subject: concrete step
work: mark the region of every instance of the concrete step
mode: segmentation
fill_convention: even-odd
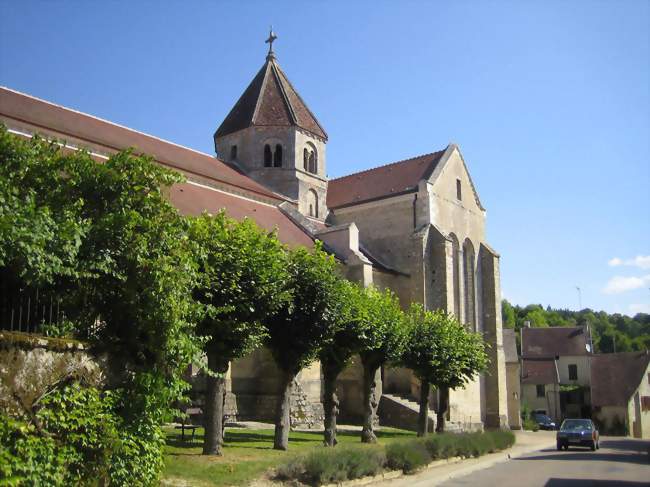
[[[379,409],[379,414],[380,424],[408,430],[416,431],[417,427],[419,412],[419,406],[416,402],[391,394],[383,394],[380,400]],[[433,432],[435,424],[435,413],[431,410],[429,410],[428,430]]]

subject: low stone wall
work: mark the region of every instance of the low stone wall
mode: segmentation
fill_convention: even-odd
[[[83,343],[73,340],[45,337],[18,332],[4,332],[0,333],[0,409],[12,415],[21,415],[27,410],[56,384],[70,378],[83,379],[87,384],[99,386],[106,380],[101,363],[89,353]]]

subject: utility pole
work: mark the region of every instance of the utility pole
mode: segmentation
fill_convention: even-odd
[[[578,311],[582,310],[582,304],[581,293],[581,289],[579,286],[575,286],[578,294],[579,307]]]

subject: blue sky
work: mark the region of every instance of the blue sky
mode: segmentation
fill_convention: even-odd
[[[650,312],[650,52],[650,1],[589,1],[221,2],[42,2],[6,0],[0,3],[0,84],[213,154],[212,134],[264,61],[268,26],[272,23],[279,37],[275,45],[279,63],[329,134],[327,170],[334,177],[443,148],[450,142],[459,143],[488,214],[488,241],[500,252],[503,295],[516,304],[540,303],[557,307],[578,308],[578,286],[582,289],[582,306],[622,313]]]

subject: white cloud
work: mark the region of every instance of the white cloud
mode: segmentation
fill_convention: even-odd
[[[641,303],[639,304],[630,304],[629,306],[629,310],[632,315],[634,315],[638,313],[650,313],[650,303]]]
[[[629,266],[636,267],[642,269],[650,269],[650,255],[637,255],[635,258],[625,260],[615,257],[608,261],[608,265],[611,267],[625,266]]]
[[[603,290],[604,294],[619,294],[628,291],[638,289],[650,284],[650,274],[640,277],[632,276],[628,277],[622,276],[615,276],[610,279]]]

